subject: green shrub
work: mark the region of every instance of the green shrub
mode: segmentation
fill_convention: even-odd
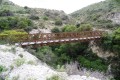
[[[80,27],[79,26],[76,30],[77,32],[82,31],[91,31],[92,29],[92,25],[90,24],[81,24]]]
[[[29,9],[29,7],[28,6],[24,6],[24,9]]]
[[[31,77],[26,80],[38,80],[35,78]]]
[[[17,55],[21,58],[23,58],[23,54],[21,54]]]
[[[2,10],[4,11],[0,11],[0,16],[13,16],[14,14],[12,11],[8,10]]]
[[[57,71],[61,72],[65,72],[65,68],[64,65],[60,66],[62,65],[57,65]]]
[[[55,21],[55,25],[61,26],[63,24],[62,21],[63,20],[59,20],[59,19]]]
[[[48,18],[49,17],[45,16],[44,15],[43,20],[48,20]]]
[[[82,67],[85,67],[89,69],[95,70],[104,71],[104,73],[107,69],[107,66],[109,65],[104,64],[103,61],[99,59],[95,59],[94,61],[92,60],[88,60],[90,59],[83,56],[79,56],[78,59],[79,62]],[[93,58],[94,58],[94,57],[93,56]]]
[[[33,24],[31,20],[26,18],[10,17],[3,17],[5,18],[0,18],[0,29],[1,31],[5,30],[16,29],[24,29],[29,26],[33,26]]]
[[[45,62],[50,65],[52,66],[56,65],[54,63],[56,62],[56,58],[57,58],[55,54],[53,53],[51,48],[48,46],[42,46],[44,47],[37,48],[37,52],[33,54],[37,56],[37,58],[38,58],[44,62]]]
[[[39,17],[34,15],[32,15],[31,14],[30,19],[35,20],[39,20]]]
[[[54,75],[51,77],[46,79],[49,80],[62,80],[59,76],[55,75]]]
[[[19,74],[18,76],[15,76],[11,79],[14,80],[19,80]]]
[[[27,63],[31,65],[35,65],[37,64],[33,61],[31,60],[27,62]]]
[[[4,66],[0,65],[0,73],[7,71],[7,68]]]
[[[18,67],[24,64],[25,63],[25,59],[23,58],[19,58],[15,60],[15,65]]]
[[[26,32],[17,30],[5,30],[7,31],[2,31],[4,32],[0,33],[0,40],[3,40],[10,43],[19,42],[26,40],[28,36]]]
[[[63,27],[62,30],[64,32],[75,32],[76,26],[72,25],[67,25]]]
[[[53,33],[59,33],[60,32],[59,28],[55,27],[50,31]]]

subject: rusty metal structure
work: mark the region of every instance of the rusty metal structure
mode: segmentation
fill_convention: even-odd
[[[105,33],[102,31],[85,31],[81,32],[70,32],[56,33],[45,33],[33,34],[29,34],[25,36],[27,37],[23,39],[22,38],[20,42],[14,44],[17,45],[26,46],[31,45],[35,46],[36,44],[37,46],[40,45],[38,46],[51,45],[65,43],[80,42],[87,42],[93,40],[99,40],[103,37],[101,36]]]

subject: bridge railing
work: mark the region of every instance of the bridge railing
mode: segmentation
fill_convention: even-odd
[[[29,34],[15,35],[11,35],[11,38],[10,36],[8,37],[7,35],[3,36],[1,34],[0,39],[1,40],[9,40],[9,42],[14,43],[30,42],[32,42],[44,41],[53,40],[57,40],[68,39],[81,38],[85,38],[98,36],[103,37],[101,36],[105,33],[102,31],[85,31],[83,32],[70,32],[56,33],[45,33],[33,34]]]
[[[101,37],[102,36],[104,32],[102,31],[86,31],[84,32],[71,32],[57,33],[47,33],[33,34],[29,34],[27,39],[26,40],[31,42],[38,41],[52,40],[58,40],[65,39],[78,38],[84,38],[91,37],[100,36]]]

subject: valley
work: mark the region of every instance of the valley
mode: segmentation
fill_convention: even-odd
[[[22,7],[8,0],[1,0],[0,3],[0,80],[120,80],[120,4],[119,0],[107,0],[87,6],[81,9],[70,14],[67,14],[63,11],[49,9],[37,8],[31,8],[27,6]],[[27,46],[23,47],[22,44],[27,44]]]

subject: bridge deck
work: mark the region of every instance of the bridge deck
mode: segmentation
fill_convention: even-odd
[[[76,38],[66,38],[56,39],[50,40],[52,39],[48,40],[50,39],[40,40],[36,40],[23,42],[19,43],[15,43],[15,45],[23,45],[21,46],[33,45],[37,44],[38,45],[48,45],[53,44],[57,43],[55,44],[61,43],[65,43],[76,42],[80,41],[81,42],[93,40],[96,40],[101,38],[101,36],[90,36],[92,37],[88,37]]]

